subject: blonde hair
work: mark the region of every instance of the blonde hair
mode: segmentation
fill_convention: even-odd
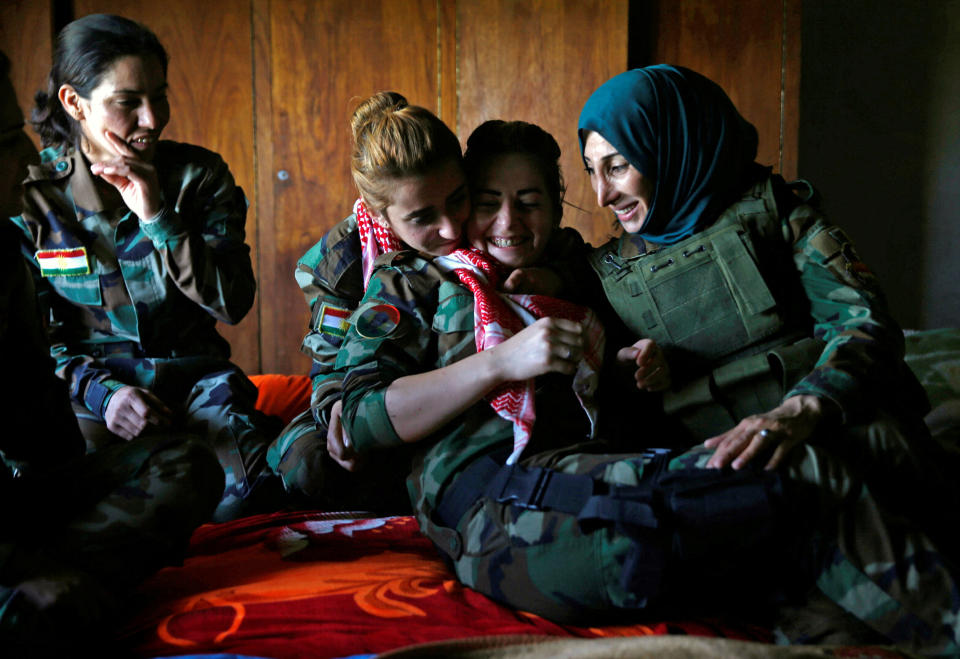
[[[376,93],[359,104],[350,119],[354,145],[351,163],[351,170],[355,185],[368,208],[378,212],[390,205],[392,192],[397,179],[424,174],[434,167],[450,159],[462,163],[462,150],[458,139],[444,123],[426,108],[411,106],[401,94],[389,91]]]

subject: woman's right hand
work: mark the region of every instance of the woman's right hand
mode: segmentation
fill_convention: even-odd
[[[120,194],[126,206],[142,220],[149,220],[159,214],[162,209],[163,202],[158,174],[153,164],[143,160],[137,152],[112,132],[106,130],[105,137],[116,153],[116,158],[91,164],[91,172],[115,187]]]
[[[140,435],[148,425],[170,425],[172,418],[172,411],[153,393],[143,388],[131,386],[126,386],[113,393],[108,402],[105,417],[107,428],[115,434],[126,440],[131,440]]]
[[[496,361],[500,381],[522,381],[550,372],[573,374],[582,355],[584,343],[581,324],[567,319],[552,317],[546,317],[538,320],[521,331],[488,351]]]

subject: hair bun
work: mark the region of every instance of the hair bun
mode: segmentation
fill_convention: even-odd
[[[381,91],[364,100],[353,112],[350,124],[353,137],[356,142],[370,125],[390,113],[399,111],[409,106],[407,99],[399,93],[391,91]]]

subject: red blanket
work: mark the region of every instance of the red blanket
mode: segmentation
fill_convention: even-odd
[[[573,637],[586,637],[682,633],[767,641],[770,637],[764,629],[686,622],[600,628],[564,626],[502,606],[459,584],[411,518],[343,519],[321,513],[278,513],[201,527],[195,534],[184,566],[164,569],[141,587],[138,600],[144,603],[121,634],[136,656],[147,657],[182,654],[229,653],[277,658],[311,657],[320,659],[378,652],[427,641],[496,634],[543,634]]]

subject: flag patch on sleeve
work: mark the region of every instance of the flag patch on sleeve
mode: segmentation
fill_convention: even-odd
[[[325,303],[324,303],[320,312],[316,328],[321,334],[325,334],[341,338],[345,337],[349,326],[348,319],[351,313],[348,309]]]
[[[41,273],[43,277],[60,276],[81,275],[90,274],[89,264],[85,247],[79,247],[66,249],[42,250],[37,251],[35,257],[40,267]]]

